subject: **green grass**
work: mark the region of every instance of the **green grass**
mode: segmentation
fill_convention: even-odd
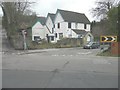
[[[107,50],[103,52],[97,54],[97,56],[101,56],[114,57],[120,57],[120,55],[114,55],[109,51],[111,50]]]
[[[42,49],[55,48],[71,48],[73,46],[69,45],[61,45],[57,43],[56,44],[52,43],[44,43],[38,44],[33,42],[29,45],[28,49]]]

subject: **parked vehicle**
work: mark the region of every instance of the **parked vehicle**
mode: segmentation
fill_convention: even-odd
[[[83,46],[84,49],[93,49],[101,47],[99,46],[101,45],[97,42],[90,42]]]

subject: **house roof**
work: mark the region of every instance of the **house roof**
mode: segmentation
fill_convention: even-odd
[[[65,21],[70,22],[84,23],[89,24],[90,22],[88,18],[87,18],[85,14],[81,13],[79,13],[71,11],[62,10],[58,9],[57,11],[60,12],[60,13]]]
[[[38,17],[38,21],[43,25],[45,25],[46,19],[46,17]]]
[[[49,15],[51,19],[54,24],[54,22],[55,14],[51,13],[48,13],[48,17]]]
[[[88,32],[84,30],[75,29],[71,29],[77,34],[86,35]]]

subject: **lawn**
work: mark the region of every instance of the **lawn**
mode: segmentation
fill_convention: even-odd
[[[96,55],[99,56],[107,56],[110,57],[108,56],[115,57],[120,57],[120,55],[113,55],[110,50],[111,49],[106,50]]]

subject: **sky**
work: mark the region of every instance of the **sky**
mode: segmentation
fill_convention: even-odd
[[[83,13],[87,16],[90,21],[92,21],[95,19],[91,16],[93,15],[90,13],[91,8],[94,8],[95,6],[95,1],[98,1],[96,0],[35,0],[36,3],[33,5],[31,9],[36,12],[38,16],[44,16],[46,17],[48,13],[56,13],[56,10],[59,9],[72,11],[76,12]]]
[[[46,17],[48,13],[56,13],[56,10],[59,9],[72,11],[76,12],[83,13],[87,16],[90,21],[92,21],[95,19],[91,16],[93,15],[90,13],[91,8],[94,8],[95,6],[95,2],[98,0],[32,0],[35,2],[31,7],[31,8],[34,13],[35,11],[37,15],[40,16],[44,16]],[[2,14],[2,11],[0,7],[0,14]]]
[[[34,2],[35,2],[31,7],[31,9],[34,13],[35,11],[38,16],[42,16],[46,17],[48,13],[56,13],[56,10],[59,9],[72,11],[76,12],[83,13],[87,16],[90,21],[96,20],[97,19],[93,18],[91,12],[90,14],[90,10],[96,6],[96,3],[94,2],[101,1],[103,0],[28,0]],[[2,10],[0,6],[0,17],[2,14]],[[4,0],[7,1],[15,1],[13,0]],[[118,1],[116,2],[120,1],[120,0],[114,0],[112,1]],[[25,0],[21,0],[19,1],[23,1]],[[106,1],[108,0],[104,0]]]

